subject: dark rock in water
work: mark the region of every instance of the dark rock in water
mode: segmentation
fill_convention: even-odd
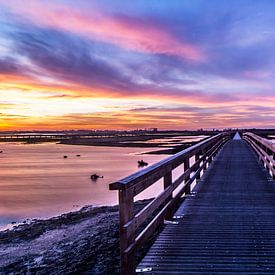
[[[148,163],[142,160],[140,160],[139,162],[138,160],[138,165],[139,167],[143,167],[148,165]]]
[[[12,221],[11,224],[16,224],[16,222],[14,221]]]
[[[2,149],[0,152],[1,153],[3,153]]]
[[[78,154],[75,156],[79,157],[82,155]]]
[[[92,174],[94,175],[91,175],[91,180],[95,181],[96,180],[99,178],[103,178],[103,176],[100,176],[96,174]]]
[[[68,156],[66,155],[64,155],[63,158],[68,158]]]

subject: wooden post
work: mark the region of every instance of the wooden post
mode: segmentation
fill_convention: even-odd
[[[184,171],[187,171],[190,167],[190,159],[188,158],[187,157],[184,161]],[[190,194],[191,192],[191,187],[189,183],[186,187],[185,195],[186,194]],[[187,183],[190,179],[190,175],[186,178],[185,183]]]
[[[168,172],[164,177],[164,189],[168,188],[172,183],[172,171]],[[169,209],[168,211],[167,209],[167,212],[165,216],[165,219],[170,220],[172,218],[173,214],[173,209]],[[172,195],[171,195],[167,198],[166,203],[172,199]]]
[[[196,154],[195,155],[195,162],[197,162],[200,158],[200,152]],[[200,173],[198,173],[196,177],[196,179],[200,179]],[[196,169],[199,169],[200,165],[199,167],[199,164],[197,164]]]
[[[272,166],[273,164],[273,170],[275,170],[275,152],[273,152],[273,161]],[[275,173],[272,173],[272,177],[274,181],[275,179]]]
[[[207,165],[206,158],[207,160],[206,150],[203,150],[202,153],[204,155],[203,160],[204,163],[205,161],[205,164],[203,164],[203,171],[204,173],[207,169]]]
[[[120,233],[120,252],[121,258],[120,256],[121,264],[121,274],[124,275],[131,275],[135,273],[135,262],[133,256],[132,257],[128,257],[128,256],[125,252],[125,251],[128,247],[134,240],[135,236],[135,232],[131,232],[127,238],[127,232],[124,228],[124,225],[128,223],[134,216],[134,211],[133,192],[132,188],[129,189],[125,189],[119,190],[119,203]]]
[[[135,254],[137,250],[152,233],[161,222],[165,219],[171,219],[174,212],[174,205],[178,202],[181,195],[190,193],[191,185],[191,174],[188,172],[189,176],[181,175],[179,179],[175,181],[175,188],[182,184],[183,178],[185,182],[185,185],[174,199],[172,194],[167,190],[173,183],[172,168],[176,167],[181,164],[184,164],[184,171],[189,171],[195,172],[202,167],[200,167],[200,162],[190,168],[190,157],[195,155],[196,163],[199,160],[203,150],[207,150],[206,147],[211,146],[221,137],[220,133],[218,136],[209,140],[184,151],[180,156],[170,157],[170,159],[150,168],[149,167],[141,173],[139,172],[120,181],[110,184],[110,190],[119,190],[119,213],[120,225],[119,224],[120,235],[121,275],[131,275],[135,274]],[[155,201],[147,208],[140,211],[135,220],[134,219],[134,196],[146,189],[160,179],[163,176],[164,188],[168,191],[162,193],[160,198],[157,197]],[[136,244],[135,241],[137,231],[146,219],[151,218],[152,213],[163,206],[165,207],[157,216],[153,217],[145,232],[138,238]],[[200,179],[200,174],[196,176]],[[167,203],[169,203],[169,208],[167,208]],[[103,134],[101,137],[106,138]],[[67,136],[62,138],[68,138]]]
[[[212,162],[213,158],[211,155],[208,159],[209,166]]]

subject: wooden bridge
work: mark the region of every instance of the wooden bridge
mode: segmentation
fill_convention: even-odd
[[[110,185],[110,190],[119,190],[121,274],[132,274],[136,273],[145,274],[275,274],[275,147],[272,142],[250,133],[245,133],[242,140],[233,140],[230,134],[223,133],[210,138],[183,151],[126,178]],[[157,181],[163,177],[163,191],[144,208],[138,213],[134,214],[134,197]],[[161,224],[165,224],[164,228],[144,258],[136,268],[135,263],[135,254]],[[172,173],[174,169],[182,166],[182,174],[177,178],[173,180]],[[180,201],[180,207],[176,207]]]

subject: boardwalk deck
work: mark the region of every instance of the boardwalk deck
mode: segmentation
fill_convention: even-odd
[[[138,269],[149,268],[147,274],[266,274],[275,274],[275,184],[267,178],[267,174],[259,163],[255,154],[251,148],[244,140],[231,140],[222,149],[211,167],[196,186],[194,195],[187,198],[175,215],[184,217],[178,219],[178,224],[168,224],[158,238],[138,267]]]

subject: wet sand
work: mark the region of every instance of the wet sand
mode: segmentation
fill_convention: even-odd
[[[118,219],[118,206],[107,206],[101,207],[85,206],[81,210],[45,220],[37,220],[28,224],[16,226],[12,230],[0,231],[0,274],[108,274],[119,274],[119,242]],[[143,200],[135,203],[135,211],[137,212],[147,204],[150,200]],[[147,248],[145,247],[139,255],[137,260],[140,260]]]

